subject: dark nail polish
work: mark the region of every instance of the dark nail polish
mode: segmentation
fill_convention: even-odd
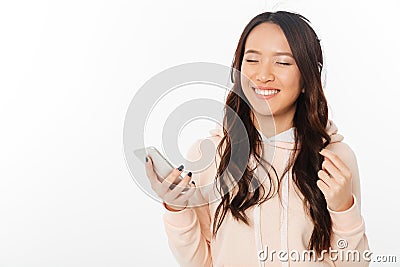
[[[195,182],[193,181],[190,182],[195,185]]]
[[[146,164],[148,161],[148,157],[145,157]]]
[[[188,172],[187,176],[188,175],[190,177],[192,177],[192,172]]]
[[[180,165],[178,168],[179,171],[182,171],[184,167],[183,165]]]

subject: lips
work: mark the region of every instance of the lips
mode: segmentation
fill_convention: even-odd
[[[252,88],[258,97],[259,96],[265,98],[270,98],[276,95],[280,92],[280,89],[275,88],[271,87],[264,87],[258,86],[260,87],[252,87]]]
[[[252,87],[254,91],[258,94],[265,95],[270,95],[279,93],[281,90],[277,88],[269,87],[263,87],[259,86],[257,87]]]
[[[280,91],[280,89],[272,87],[258,86],[256,87],[252,87],[254,90],[256,88],[260,90],[276,90]]]

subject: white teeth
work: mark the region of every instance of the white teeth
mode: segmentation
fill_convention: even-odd
[[[254,88],[255,92],[260,95],[271,95],[276,94],[280,91],[278,90],[260,90],[256,88]]]

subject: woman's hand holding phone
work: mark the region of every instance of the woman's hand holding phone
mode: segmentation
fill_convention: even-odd
[[[168,176],[163,179],[164,177],[159,178],[154,170],[152,162],[151,157],[147,156],[146,163],[146,174],[151,184],[152,189],[156,192],[159,197],[164,201],[166,208],[172,211],[180,211],[186,208],[189,198],[195,193],[196,189],[195,182],[189,183],[192,175],[190,171],[172,190],[170,187],[173,183],[181,174],[183,170],[183,166],[182,165],[170,172]],[[190,184],[190,188],[186,192],[182,194],[182,191]]]

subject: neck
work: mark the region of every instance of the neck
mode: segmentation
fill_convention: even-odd
[[[263,135],[269,138],[280,133],[285,131],[293,127],[293,124],[294,112],[291,114],[277,115],[271,116],[273,115],[264,115],[256,113],[254,113],[256,120],[254,117],[253,120],[254,124],[257,129],[263,133]]]

